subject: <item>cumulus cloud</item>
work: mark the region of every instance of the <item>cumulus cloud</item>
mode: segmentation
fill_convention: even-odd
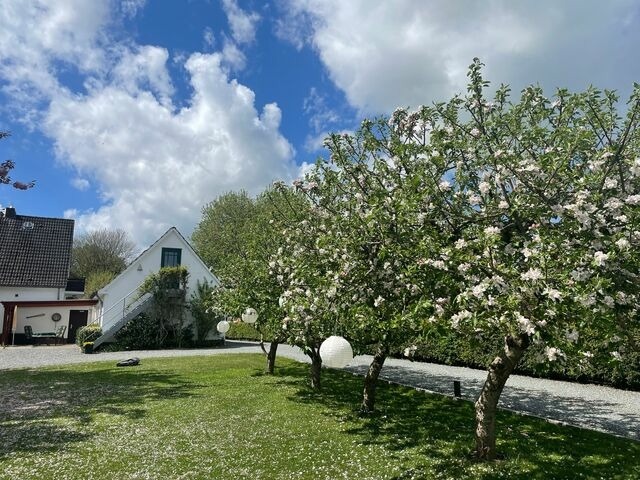
[[[634,49],[640,40],[640,33],[631,19],[638,17],[637,3],[631,0],[618,0],[604,3],[596,0],[517,2],[494,0],[490,2],[436,0],[431,2],[412,0],[372,3],[365,0],[282,0],[283,15],[276,24],[276,32],[299,48],[309,43],[316,50],[335,85],[344,91],[350,104],[365,113],[389,112],[398,106],[413,106],[447,98],[465,89],[467,68],[473,57],[480,57],[487,65],[487,76],[499,82],[511,83],[516,89],[538,81],[547,88],[562,86],[584,88],[591,83],[605,87],[628,89],[640,73],[636,61],[632,67],[627,59],[635,57]]]
[[[254,41],[258,22],[261,17],[255,12],[249,12],[240,8],[236,0],[222,0],[222,6],[228,20],[233,39],[239,44],[247,44]]]
[[[39,128],[52,140],[57,159],[77,173],[71,184],[81,190],[92,184],[100,196],[100,205],[90,211],[66,210],[63,216],[76,219],[76,231],[116,226],[127,230],[140,246],[146,246],[173,224],[188,235],[199,220],[202,206],[226,191],[242,189],[257,193],[276,178],[290,179],[297,172],[293,160],[293,148],[280,132],[281,111],[275,103],[256,106],[253,91],[229,77],[229,68],[240,68],[245,62],[244,56],[230,39],[219,52],[208,54],[195,53],[171,59],[184,66],[191,82],[191,97],[177,106],[173,101],[174,89],[167,65],[167,49],[151,45],[136,45],[130,38],[115,43],[110,35],[114,17],[123,13],[133,15],[145,4],[141,0],[118,4],[114,1],[59,0],[54,4],[37,0],[27,1],[7,1],[0,10],[0,73],[5,96],[16,110],[24,99],[38,98],[31,107],[40,120],[32,126]],[[84,90],[72,91],[59,81],[61,70],[70,69],[84,82]],[[251,39],[249,26],[243,30],[236,18],[233,31],[243,43]],[[231,17],[243,13],[230,2]],[[250,26],[258,21],[250,14]]]
[[[59,0],[54,3],[41,0],[24,1],[18,0],[6,0],[0,9],[0,44],[2,48],[0,55],[0,77],[4,80],[2,89],[26,110],[32,107],[35,101],[46,100],[49,96],[58,94],[62,88],[57,81],[56,70],[73,67],[83,73],[100,71],[104,66],[106,56],[100,45],[102,38],[102,30],[112,19],[108,0],[87,2],[83,0]]]
[[[256,193],[275,178],[289,178],[294,170],[291,146],[279,132],[281,113],[276,104],[267,104],[260,112],[255,108],[253,91],[228,77],[221,64],[222,54],[192,54],[184,65],[191,78],[193,96],[189,106],[175,112],[148,91],[128,90],[117,85],[110,85],[84,96],[68,95],[54,99],[46,118],[45,131],[54,140],[58,157],[99,181],[106,204],[95,211],[79,213],[76,218],[80,229],[94,229],[116,224],[125,229],[142,245],[148,244],[169,227],[175,225],[188,234],[197,222],[203,205],[225,191],[243,188]],[[136,64],[142,61],[138,57],[130,59]]]
[[[75,188],[81,191],[86,191],[90,187],[90,183],[87,179],[78,177],[72,179],[70,183]]]

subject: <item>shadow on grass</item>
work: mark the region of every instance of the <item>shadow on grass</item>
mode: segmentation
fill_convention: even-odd
[[[91,426],[96,416],[104,414],[122,416],[132,420],[142,419],[146,414],[146,405],[152,402],[169,398],[183,398],[195,395],[199,385],[186,381],[181,376],[146,369],[142,366],[124,369],[111,366],[98,367],[94,366],[85,370],[77,367],[3,372],[0,378],[0,446],[0,460],[18,452],[37,452],[58,451],[68,444],[84,441],[97,434],[96,432],[87,433],[87,426]],[[76,428],[79,423],[83,428]]]
[[[547,479],[580,478],[640,478],[640,443],[596,432],[550,424],[542,420],[502,411],[498,414],[498,448],[505,459],[489,464],[478,464],[472,457],[474,422],[473,405],[469,402],[456,400],[382,382],[378,384],[377,413],[361,417],[358,411],[363,383],[362,377],[335,370],[322,370],[322,390],[319,394],[307,387],[308,365],[288,365],[279,367],[277,375],[278,381],[297,386],[296,394],[290,400],[326,407],[325,414],[333,416],[344,424],[344,431],[357,437],[358,443],[382,445],[390,455],[399,455],[404,449],[413,449],[416,456],[424,458],[397,478],[451,478],[469,478],[469,472],[473,471],[473,478],[490,479],[502,474],[514,479],[543,478]]]
[[[518,388],[507,384],[500,400],[500,406],[576,425],[585,425],[640,441],[640,420],[638,416],[620,412],[619,406],[612,402],[590,400],[577,396],[571,397],[554,395],[550,393],[537,390]],[[453,380],[460,380],[456,376],[436,375],[429,375],[407,368],[389,365],[385,365],[381,375],[385,378],[406,385],[414,385],[428,390],[452,395],[453,391]],[[462,396],[468,400],[475,400],[479,394],[484,380],[465,379],[462,383]],[[362,366],[348,368],[351,372],[365,375],[367,366]]]

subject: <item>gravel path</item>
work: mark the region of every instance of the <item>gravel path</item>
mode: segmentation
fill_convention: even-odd
[[[640,392],[625,391],[601,386],[532,378],[514,375],[508,380],[500,401],[500,407],[558,422],[640,440]],[[10,347],[0,349],[0,370],[28,368],[100,361],[117,361],[132,357],[147,358],[210,355],[232,353],[257,353],[261,351],[256,343],[228,341],[225,347],[206,349],[112,352],[84,356],[75,345],[60,346]],[[477,397],[486,376],[484,371],[460,367],[454,367],[395,359],[388,359],[380,375],[385,380],[429,391],[453,396],[453,380],[460,380],[462,387],[462,399],[473,401]],[[307,363],[308,359],[297,347],[279,346],[277,354]],[[357,356],[347,369],[356,374],[364,374],[371,360],[371,356]]]

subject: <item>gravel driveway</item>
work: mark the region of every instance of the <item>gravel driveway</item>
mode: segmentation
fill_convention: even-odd
[[[558,422],[640,440],[640,392],[625,391],[601,386],[532,378],[514,375],[508,380],[500,401],[500,407]],[[38,367],[100,361],[117,361],[132,357],[147,358],[208,355],[232,353],[257,353],[261,351],[256,343],[248,342],[227,341],[225,347],[206,349],[112,352],[84,356],[75,345],[49,347],[45,346],[8,347],[0,350],[0,370]],[[389,381],[447,395],[453,395],[453,380],[460,380],[462,387],[462,398],[473,401],[478,395],[486,375],[484,371],[460,367],[454,367],[395,359],[388,359],[380,376]],[[357,356],[347,370],[357,374],[364,374],[372,357],[366,356]],[[279,355],[305,362],[309,359],[295,347],[280,346],[278,350]]]

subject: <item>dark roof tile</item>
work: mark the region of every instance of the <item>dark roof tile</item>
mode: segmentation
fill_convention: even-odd
[[[51,287],[61,288],[66,286],[69,272],[73,240],[74,220],[17,215],[14,217],[0,216],[0,286]]]

